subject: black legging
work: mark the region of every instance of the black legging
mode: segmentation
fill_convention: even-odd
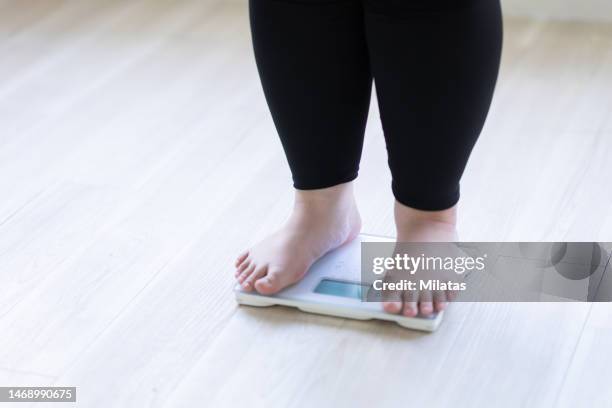
[[[297,189],[319,189],[350,181],[357,177],[373,79],[375,83],[392,176],[393,193],[399,202],[413,208],[425,210],[442,210],[454,206],[459,198],[459,182],[472,149],[481,131],[490,106],[499,68],[502,39],[502,24],[499,0],[250,0],[250,16],[256,61],[267,101],[284,148]]]

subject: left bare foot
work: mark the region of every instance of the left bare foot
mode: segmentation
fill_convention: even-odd
[[[454,242],[458,240],[456,225],[457,206],[441,211],[421,211],[406,206],[395,201],[395,218],[398,242]],[[382,302],[384,310],[390,313],[401,313],[409,317],[413,317],[419,314],[426,316],[431,315],[434,311],[438,312],[444,310],[448,301],[446,292],[419,291],[421,292],[406,292],[398,295],[398,300]]]

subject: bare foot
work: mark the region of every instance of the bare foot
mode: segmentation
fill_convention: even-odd
[[[454,242],[458,240],[456,225],[457,206],[441,211],[420,211],[403,205],[395,201],[395,217],[398,242]],[[449,293],[438,291],[434,292],[428,291],[409,291],[397,294],[397,300],[383,302],[383,309],[390,313],[401,313],[406,316],[413,317],[419,314],[426,316],[431,315],[434,311],[438,312],[444,310],[447,304]]]
[[[353,195],[352,183],[346,183],[329,188],[317,190],[296,190],[293,212],[284,226],[238,257],[235,264],[236,268],[235,277],[244,290],[250,291],[254,289],[261,294],[272,294],[300,280],[314,262],[326,253],[353,239],[360,233],[361,221]]]

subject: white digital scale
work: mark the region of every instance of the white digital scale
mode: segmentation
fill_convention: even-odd
[[[394,322],[405,328],[431,332],[437,329],[443,317],[443,311],[429,316],[406,317],[400,314],[393,314],[383,311],[381,302],[368,302],[362,301],[363,290],[370,290],[370,285],[361,282],[361,242],[393,242],[393,239],[362,234],[352,241],[332,251],[314,263],[304,278],[299,282],[274,295],[266,296],[253,291],[249,292],[243,291],[238,283],[234,289],[238,304],[260,307],[279,305],[297,308],[304,312],[362,320],[376,319]]]

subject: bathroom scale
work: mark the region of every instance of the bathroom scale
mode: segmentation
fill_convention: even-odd
[[[239,304],[260,307],[280,305],[296,308],[304,312],[361,320],[380,320],[394,322],[405,328],[431,332],[437,329],[443,317],[443,312],[425,316],[407,317],[400,314],[393,314],[383,311],[381,302],[368,302],[362,301],[363,291],[371,289],[369,285],[361,282],[361,242],[394,242],[395,239],[361,234],[354,240],[330,252],[315,262],[302,280],[291,286],[273,295],[261,295],[255,291],[249,292],[243,291],[239,283],[235,287],[235,296]]]

